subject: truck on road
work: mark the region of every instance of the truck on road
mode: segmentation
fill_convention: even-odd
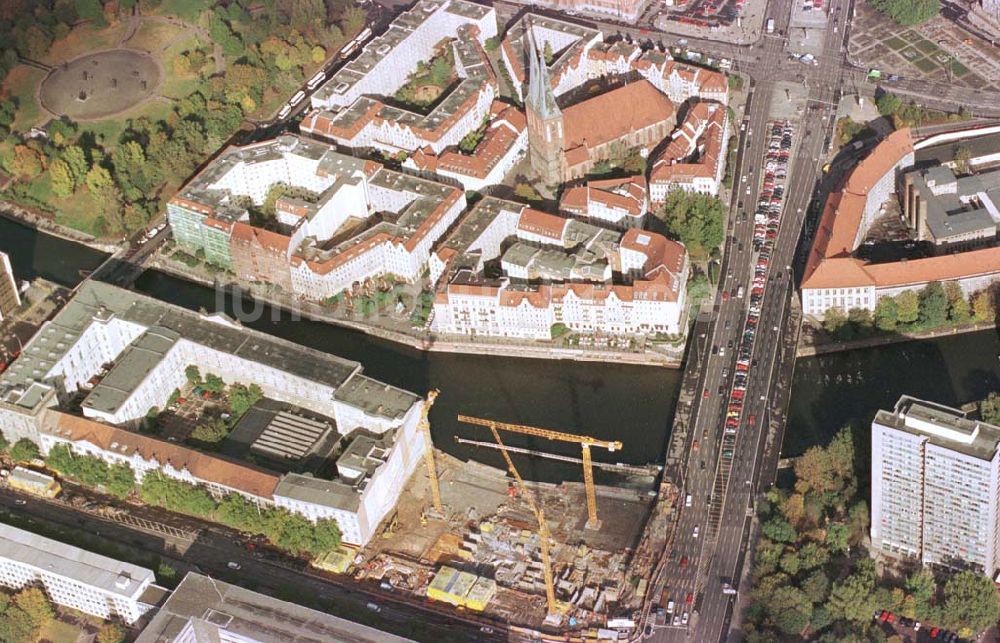
[[[774,18],[769,18],[766,23],[766,34],[773,34],[774,32],[775,23]]]

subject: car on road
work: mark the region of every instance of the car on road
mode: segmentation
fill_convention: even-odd
[[[699,526],[695,526],[693,532],[693,538],[698,538],[699,534]]]
[[[366,606],[369,610],[376,612],[380,612],[381,611],[381,607],[377,604],[372,602],[368,602]]]
[[[232,570],[240,570],[242,566],[238,563],[234,561],[230,561],[227,563],[227,567]]]
[[[25,505],[28,503],[23,499],[16,499],[15,502],[16,505],[21,506]]]

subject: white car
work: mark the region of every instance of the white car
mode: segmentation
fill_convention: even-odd
[[[681,624],[686,626],[688,624],[689,620],[689,616],[688,612],[685,611],[682,616],[681,620]]]
[[[698,538],[699,532],[699,527],[697,526],[694,527],[693,536],[694,538]]]

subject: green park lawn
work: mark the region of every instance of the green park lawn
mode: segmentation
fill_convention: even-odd
[[[42,71],[22,64],[12,68],[3,82],[3,95],[14,98],[17,103],[17,113],[11,128],[20,131],[26,131],[39,124],[42,117],[42,109],[36,97],[36,89],[46,74]]]

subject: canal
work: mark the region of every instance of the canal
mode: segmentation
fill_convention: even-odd
[[[434,387],[442,391],[430,416],[435,444],[450,454],[502,466],[499,453],[456,444],[453,436],[493,441],[487,429],[456,423],[458,413],[556,429],[601,438],[622,440],[624,447],[621,453],[594,452],[595,460],[641,464],[662,461],[682,372],[658,367],[421,352],[371,337],[357,331],[305,320],[291,320],[289,315],[265,309],[260,320],[246,325],[303,345],[361,362],[366,375],[421,394]],[[83,246],[56,239],[0,218],[0,250],[10,253],[19,278],[46,277],[70,287],[79,281],[78,269],[93,269],[104,256]],[[147,271],[136,284],[136,290],[192,310],[216,310],[220,308],[233,315],[234,302],[230,296],[153,271]],[[538,480],[582,479],[578,466],[522,456],[517,462],[523,476]],[[579,449],[569,444],[543,443],[524,436],[505,435],[506,443],[579,457]],[[621,477],[597,471],[598,482],[613,483]]]
[[[435,445],[454,455],[502,466],[498,453],[455,444],[454,436],[490,441],[490,435],[481,428],[457,424],[458,412],[623,441],[623,453],[593,453],[599,461],[639,464],[661,461],[680,384],[681,371],[654,367],[421,352],[327,324],[290,319],[288,315],[265,309],[260,320],[247,326],[311,347],[363,363],[367,375],[421,394],[434,387],[442,391],[431,416]],[[873,415],[880,408],[891,408],[900,395],[908,394],[951,405],[960,405],[1000,389],[1000,340],[994,330],[804,358],[797,362],[782,455],[797,456],[812,445],[825,443],[841,426],[854,426],[863,446]],[[10,253],[19,278],[45,277],[68,286],[80,280],[79,271],[92,269],[104,258],[100,252],[42,234],[0,218],[0,250]],[[234,311],[232,297],[149,270],[136,283],[138,291],[190,309]],[[540,480],[580,479],[579,469],[571,465],[522,457],[516,461],[525,476]],[[526,437],[509,435],[507,442],[574,456],[580,455],[574,445],[534,442]],[[598,472],[600,481],[610,483],[620,478]]]

